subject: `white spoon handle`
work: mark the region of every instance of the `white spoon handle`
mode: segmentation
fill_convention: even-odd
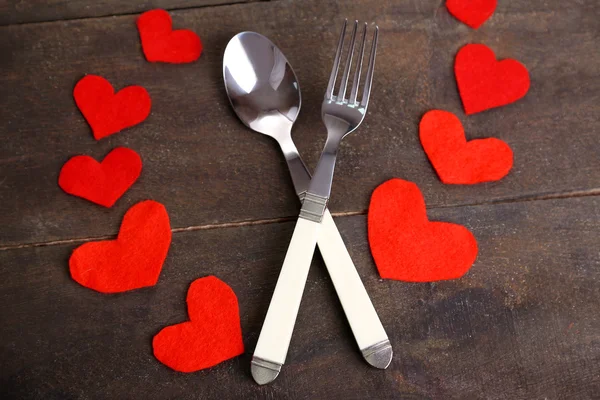
[[[389,360],[379,358],[375,361],[367,357],[375,348],[389,342],[388,337],[349,254],[341,236],[329,211],[326,210],[323,218],[322,225],[318,240],[319,249],[323,258],[357,343],[363,354],[370,364],[379,368],[386,368],[389,364]],[[389,346],[389,359],[391,359],[391,346]]]

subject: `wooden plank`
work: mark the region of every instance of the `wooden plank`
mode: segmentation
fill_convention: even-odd
[[[373,370],[361,359],[319,256],[313,263],[286,366],[275,383],[261,388],[253,383],[249,373],[249,363],[294,223],[287,223],[176,233],[158,285],[154,287],[116,295],[102,295],[83,288],[69,278],[67,263],[73,244],[0,251],[0,359],[0,385],[5,398],[104,398],[303,399],[307,398],[382,399],[591,399],[600,397],[600,319],[597,312],[600,305],[600,197],[579,198],[438,209],[429,212],[430,218],[464,224],[472,230],[479,241],[479,257],[470,272],[459,280],[430,284],[416,284],[379,280],[366,243],[366,219],[363,215],[335,219],[395,348],[395,357],[388,371]],[[196,278],[213,274],[230,284],[239,298],[246,354],[205,371],[191,374],[175,373],[152,358],[151,339],[162,327],[186,320],[185,296],[188,285]]]
[[[0,148],[1,220],[0,246],[115,234],[124,210],[141,199],[151,198],[166,204],[175,228],[296,216],[298,207],[285,164],[274,141],[248,131],[233,115],[222,87],[221,57],[228,40],[238,31],[255,30],[267,35],[280,45],[300,76],[304,103],[294,136],[309,165],[314,167],[325,138],[319,111],[341,18],[355,16],[378,23],[382,30],[372,105],[364,125],[342,145],[330,206],[333,212],[364,212],[373,188],[390,177],[401,177],[419,183],[430,207],[473,204],[569,193],[592,193],[600,190],[600,143],[597,139],[600,116],[599,55],[594,34],[600,27],[598,2],[573,4],[566,8],[561,1],[500,3],[497,13],[477,32],[453,20],[439,1],[387,1],[374,4],[372,0],[328,1],[307,0],[300,2],[267,2],[172,12],[176,26],[190,27],[202,36],[206,51],[199,62],[188,65],[147,64],[142,55],[133,16],[0,27],[1,70],[0,83],[0,136],[8,138]],[[496,136],[508,142],[515,152],[515,167],[508,177],[499,182],[475,186],[441,185],[419,145],[417,127],[421,114],[434,107],[456,112],[466,125],[468,137]],[[459,47],[474,40],[490,44],[501,57],[517,57],[531,69],[532,90],[521,102],[466,118],[462,112],[452,73],[452,58]],[[141,178],[114,208],[108,211],[61,192],[56,183],[60,167],[74,154],[88,154],[99,159],[120,144],[137,150],[145,162]],[[118,88],[135,83],[147,87],[153,99],[153,112],[145,123],[96,143],[72,99],[72,87],[86,73],[102,74]]]
[[[160,8],[169,10],[249,2],[258,0],[167,0],[133,1],[107,0],[97,1],[75,0],[48,0],[43,2],[32,0],[0,0],[0,25],[18,24],[84,18],[88,18],[140,13],[155,8]]]

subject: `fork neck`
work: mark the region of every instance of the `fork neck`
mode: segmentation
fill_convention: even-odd
[[[339,145],[341,141],[341,137],[334,135],[328,135],[326,142],[315,171],[313,178],[309,187],[308,193],[319,196],[328,200],[330,196],[331,189],[335,165]]]
[[[316,222],[320,223],[326,208],[330,195],[338,149],[341,139],[339,135],[329,135],[326,142],[315,172],[312,179],[301,210],[300,217]]]

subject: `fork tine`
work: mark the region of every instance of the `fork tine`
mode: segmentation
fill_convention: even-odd
[[[359,81],[362,70],[362,68],[366,38],[367,22],[364,25],[362,36],[362,40],[359,52],[358,63],[355,73],[353,81],[349,104],[355,104],[357,99],[358,92],[359,86]]]
[[[369,100],[371,88],[373,77],[375,60],[379,28],[376,25],[372,44],[370,58],[368,67],[367,74],[365,81],[365,85],[361,102],[361,107],[367,107]]]
[[[340,36],[336,53],[332,70],[330,77],[329,82],[325,96],[326,99],[331,99],[333,92],[338,72],[341,55],[346,29],[347,23],[347,19],[345,19],[343,27]]]
[[[345,68],[340,87],[337,98],[338,101],[344,101],[345,97],[349,75],[352,63],[356,35],[358,23],[358,21],[355,21],[354,26],[352,33],[351,40],[348,52]]]

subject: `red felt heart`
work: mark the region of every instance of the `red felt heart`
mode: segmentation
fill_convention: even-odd
[[[139,177],[142,167],[142,161],[138,154],[131,149],[120,147],[113,150],[99,163],[91,157],[82,155],[73,157],[63,165],[59,175],[58,184],[64,191],[75,196],[81,197],[97,204],[107,207],[111,207]]]
[[[115,94],[114,89],[110,83],[102,77],[95,75],[87,75],[76,84],[73,93],[76,104],[92,129],[94,137],[98,140],[144,121],[150,113],[151,105],[151,100],[147,91],[142,86],[127,86]]]
[[[172,21],[169,13],[161,9],[155,9],[144,13],[137,19],[137,25],[141,40],[143,52],[147,60],[151,62],[180,63],[187,63],[195,61],[200,57],[202,50],[202,44],[200,38],[193,32],[189,30],[172,30]]]
[[[458,87],[466,114],[472,114],[492,108],[510,104],[525,96],[530,86],[529,74],[525,66],[516,60],[508,59],[497,61],[492,50],[481,44],[469,44],[460,49],[456,57],[454,69]]]
[[[454,114],[441,110],[432,110],[425,114],[420,123],[420,137],[421,143],[429,159],[443,183],[450,184],[473,184],[499,180],[508,174],[513,164],[513,153],[509,146],[501,140],[494,138],[472,140],[467,142],[461,122]]]
[[[427,217],[425,205],[422,195],[416,184],[399,179],[392,179],[378,186],[372,194],[368,215],[368,236],[372,254],[379,272],[382,278],[414,282],[428,282],[453,279],[461,277],[469,270],[477,256],[477,243],[471,232],[463,226],[442,222],[430,222]]]
[[[194,281],[190,286],[187,296],[187,304],[190,321],[163,328],[153,339],[153,348],[155,357],[162,363],[177,371],[184,372],[192,372],[211,367],[226,360],[242,354],[244,350],[237,297],[229,286],[214,276],[209,276]]]
[[[449,12],[457,19],[469,26],[475,29],[479,28],[495,11],[497,4],[497,0],[446,0],[446,6]]]
[[[96,291],[106,293],[115,293],[155,285],[159,276],[171,242],[171,232],[169,218],[165,208],[162,204],[151,200],[147,200],[136,204],[129,209],[123,219],[117,239],[86,243],[75,249],[70,258],[69,263],[72,278],[80,284]]]

